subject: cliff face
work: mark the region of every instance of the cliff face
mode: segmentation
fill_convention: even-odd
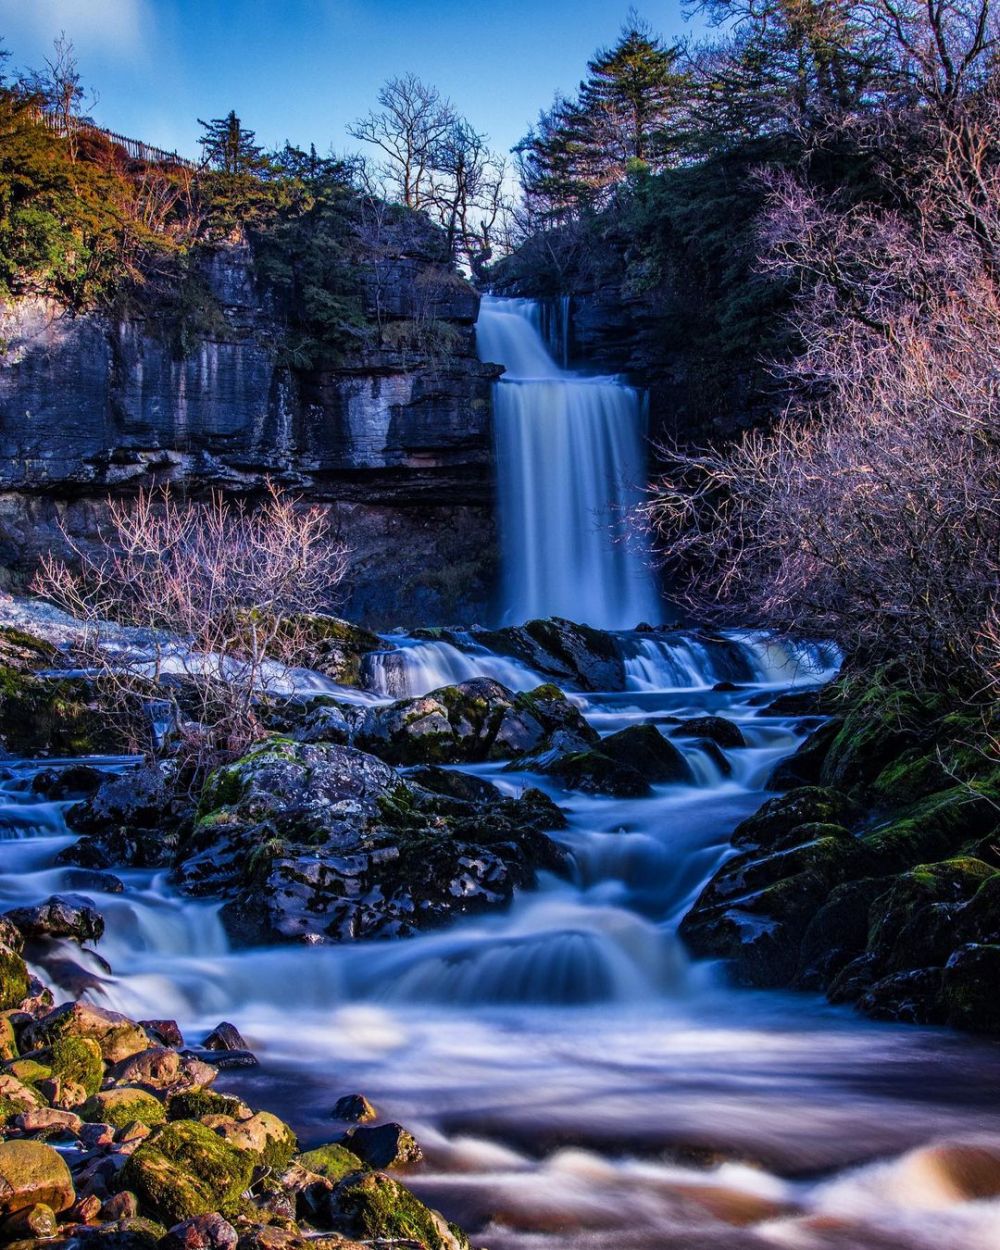
[[[155,314],[117,318],[93,314],[75,317],[43,300],[25,300],[0,311],[0,563],[13,579],[29,570],[40,552],[60,543],[59,523],[83,540],[96,535],[107,495],[167,482],[197,493],[216,487],[251,493],[266,475],[332,508],[339,533],[356,551],[345,609],[375,624],[485,617],[493,569],[491,386],[498,369],[478,363],[473,346],[478,297],[471,287],[441,265],[419,257],[392,257],[364,295],[379,319],[408,329],[388,342],[405,342],[408,348],[367,347],[345,362],[304,371],[285,363],[285,319],[256,281],[249,247],[241,241],[217,249],[206,259],[201,276],[219,311],[211,329],[190,337],[183,353]]]

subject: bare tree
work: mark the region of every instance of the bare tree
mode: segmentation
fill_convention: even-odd
[[[436,88],[426,85],[413,74],[387,80],[378,94],[379,111],[372,111],[348,129],[352,137],[376,147],[383,156],[379,168],[386,195],[412,209],[422,209],[433,203],[433,172],[436,153],[457,119],[454,109]]]
[[[914,681],[964,685],[969,691],[1000,682],[1000,441],[1000,291],[970,227],[942,228],[934,199],[912,218],[864,206],[846,211],[790,178],[774,180],[767,229],[768,264],[802,283],[793,323],[804,349],[785,374],[794,395],[786,413],[770,430],[749,433],[730,449],[699,454],[666,451],[668,467],[646,506],[669,562],[683,579],[688,602],[709,615],[836,638],[861,661],[905,663]],[[994,207],[991,228],[1000,228],[1000,208]]]
[[[301,663],[310,630],[308,615],[328,605],[347,568],[347,549],[331,539],[327,514],[317,506],[305,508],[270,484],[260,507],[230,502],[218,493],[205,503],[176,500],[169,489],[143,492],[132,501],[109,500],[109,524],[96,554],[65,535],[73,560],[45,559],[33,588],[72,614],[84,626],[82,648],[121,711],[135,744],[148,750],[149,702],[165,703],[179,738],[182,757],[197,772],[237,753],[262,733],[259,702],[288,692],[290,666]]]

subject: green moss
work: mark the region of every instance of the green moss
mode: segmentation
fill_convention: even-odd
[[[170,1226],[197,1215],[230,1209],[250,1185],[255,1155],[237,1150],[199,1122],[184,1120],[166,1124],[131,1156],[121,1174],[121,1187],[133,1190],[158,1219]]]
[[[119,1087],[97,1093],[88,1099],[83,1108],[83,1118],[89,1122],[106,1123],[117,1129],[122,1129],[136,1121],[151,1127],[161,1124],[167,1116],[162,1103],[146,1091],[131,1087]]]
[[[337,1182],[351,1173],[364,1170],[365,1166],[360,1159],[344,1146],[334,1143],[317,1147],[297,1157],[296,1161],[309,1171]]]
[[[967,843],[992,833],[1000,823],[1000,813],[989,799],[964,786],[955,786],[948,790],[933,794],[904,810],[892,821],[878,826],[862,837],[877,872],[904,871],[922,862],[935,862],[957,852]]]
[[[9,1061],[17,1057],[19,1053],[13,1024],[8,1014],[1,1014],[0,1019],[0,1060]]]
[[[94,1039],[66,1037],[56,1041],[51,1048],[51,1063],[52,1073],[64,1080],[72,1081],[83,1088],[89,1099],[99,1091],[104,1075],[104,1063],[100,1047]]]
[[[21,955],[6,946],[0,946],[0,1011],[16,1007],[28,996],[28,974],[25,962]]]
[[[456,1243],[461,1247],[468,1247],[468,1241],[463,1233],[446,1223],[442,1217],[428,1208],[403,1186],[381,1173],[371,1173],[349,1176],[339,1185],[334,1195],[335,1209],[346,1222],[352,1235],[365,1240],[407,1241],[415,1242],[429,1250],[452,1250]]]
[[[211,1115],[235,1116],[242,1107],[241,1101],[238,1097],[221,1094],[206,1088],[199,1088],[175,1094],[169,1097],[166,1110],[168,1121],[189,1120],[197,1120],[204,1116]]]
[[[10,1064],[10,1071],[21,1081],[27,1084],[34,1084],[39,1081],[49,1079],[53,1074],[51,1068],[32,1059],[20,1059]]]

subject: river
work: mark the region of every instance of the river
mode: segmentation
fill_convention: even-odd
[[[733,989],[718,966],[690,961],[677,938],[677,925],[705,881],[728,855],[731,829],[765,800],[767,777],[818,721],[770,714],[775,693],[830,680],[839,659],[833,649],[736,634],[715,645],[696,633],[621,632],[628,677],[625,691],[573,695],[601,735],[647,720],[669,732],[673,719],[713,712],[738,722],[748,745],[717,754],[679,738],[696,781],[655,787],[652,797],[627,800],[587,796],[542,783],[569,815],[569,828],[556,834],[572,855],[572,879],[544,878],[507,911],[399,942],[230,950],[214,903],[182,898],[162,872],[121,869],[124,893],[87,892],[107,919],[107,932],[93,954],[67,946],[43,972],[62,988],[141,1018],[175,1017],[195,1042],[223,1018],[234,1021],[262,1061],[257,1069],[227,1073],[220,1083],[289,1118],[307,1146],[336,1135],[330,1109],[341,1095],[360,1091],[417,1135],[428,1159],[411,1186],[493,1250],[752,1250],[755,1246],[857,1250],[1000,1250],[1000,1202],[965,1200],[933,1143],[974,1139],[1000,1150],[1000,1052],[995,1045],[939,1030],[874,1024],[812,995]],[[641,404],[617,380],[580,380],[538,355],[533,307],[493,307],[487,340],[504,316],[522,354],[499,407],[500,441],[526,491],[562,490],[578,457],[605,456],[603,472],[576,501],[578,530],[604,494],[618,508],[641,469]],[[659,613],[646,568],[623,536],[595,524],[560,565],[549,542],[521,523],[504,531],[510,614],[559,610],[576,589],[582,617],[610,629]],[[30,787],[38,762],[12,760],[0,766],[0,906],[5,908],[81,887],[80,870],[54,864],[69,841],[64,802],[43,801]],[[368,661],[369,698],[388,699],[483,674],[527,690],[543,679],[522,665],[459,637],[452,643],[393,636],[394,649]],[[541,779],[492,764],[471,769],[512,794]],[[533,535],[540,543],[534,574],[520,581],[510,567]],[[585,439],[566,431],[580,391],[594,420]],[[531,465],[555,466],[547,481],[524,486]],[[555,411],[557,429],[542,433],[524,427]]]

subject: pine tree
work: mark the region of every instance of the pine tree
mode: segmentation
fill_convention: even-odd
[[[685,77],[676,69],[680,48],[666,46],[633,12],[623,29],[618,43],[611,49],[600,50],[588,64],[588,76],[580,88],[579,105],[589,131],[587,142],[593,156],[597,158],[596,177],[618,181],[632,161],[659,169],[669,158],[669,123],[685,85]]]
[[[223,173],[234,175],[258,173],[265,169],[267,164],[262,148],[255,142],[255,132],[244,127],[235,111],[231,111],[225,118],[212,119],[208,122],[197,119],[206,132],[199,140],[207,164]]]
[[[666,45],[632,12],[613,48],[599,51],[588,65],[588,75],[574,100],[559,99],[515,150],[529,208],[547,223],[565,221],[586,208],[601,206],[609,191],[640,169],[657,172],[671,163],[677,146],[670,128],[687,86],[687,78],[678,68],[680,47]]]

